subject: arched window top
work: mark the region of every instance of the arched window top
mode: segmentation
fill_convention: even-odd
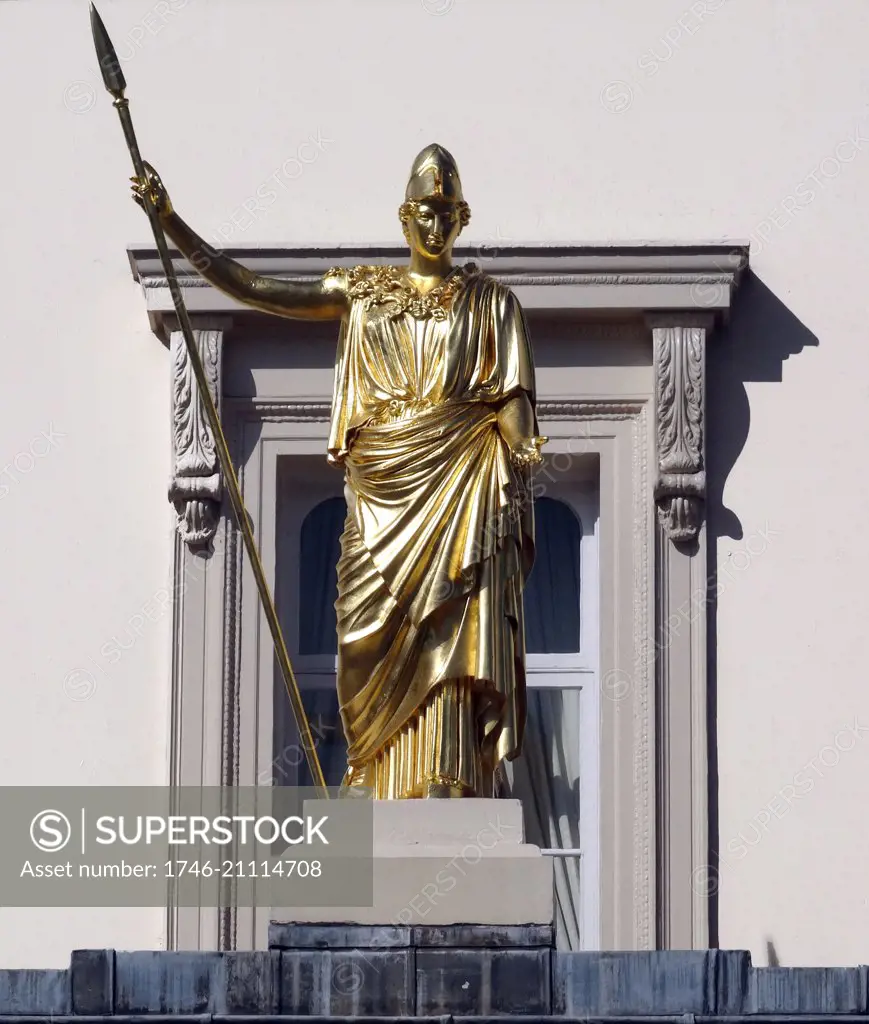
[[[342,497],[333,497],[320,502],[305,517],[301,526],[299,550],[299,640],[298,651],[299,655],[337,654],[335,601],[337,597],[337,565],[340,554],[340,539],[347,511],[346,503]]]
[[[535,503],[536,560],[525,590],[526,649],[529,654],[579,653],[580,649],[580,554],[582,526],[572,507],[559,499],[540,497]],[[337,595],[337,563],[340,556],[340,539],[347,511],[343,497],[333,497],[318,503],[305,517],[301,526],[299,552],[299,655],[337,654],[335,603]]]
[[[566,502],[542,496],[535,501],[535,564],[526,586],[524,602],[525,616],[526,649],[529,654],[579,653],[580,649],[580,552],[582,536],[582,526],[575,512]]]
[[[336,496],[322,500],[309,511],[303,521],[301,530],[303,538],[306,530],[316,528],[316,524],[323,522],[327,518],[331,518],[332,522],[339,513],[341,517],[340,523],[343,528],[343,519],[346,515],[347,507],[343,497]]]

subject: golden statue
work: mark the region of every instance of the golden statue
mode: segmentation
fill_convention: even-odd
[[[338,697],[349,752],[344,787],[366,786],[375,798],[493,796],[500,762],[520,754],[525,714],[523,586],[534,560],[531,467],[541,461],[532,355],[523,312],[514,294],[473,265],[452,266],[452,247],[470,216],[454,159],[441,146],[431,144],[414,161],[399,215],[410,250],[409,265],[332,269],[314,284],[262,277],[207,245],[174,211],[158,174],[146,164],[146,176],[134,178],[134,198],[153,203],[165,232],[205,279],[244,305],[293,319],[341,320],[327,460],[344,470],[348,509],[338,568]]]

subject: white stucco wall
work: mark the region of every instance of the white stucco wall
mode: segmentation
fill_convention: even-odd
[[[869,183],[869,82],[864,71],[869,9],[864,0],[646,0],[498,0],[165,0],[102,0],[101,11],[123,60],[143,152],[161,172],[179,211],[207,238],[222,230],[225,244],[400,241],[396,212],[411,158],[426,142],[440,141],[457,156],[474,217],[467,236],[482,243],[753,238],[755,273],[819,342],[784,362],[782,382],[746,384],[751,416],[748,439],[727,480],[724,501],[742,523],[743,539],[719,542],[719,563],[732,569],[718,608],[719,831],[726,864],[721,876],[720,945],[750,949],[762,964],[770,941],[783,964],[852,964],[864,960],[869,891],[866,875],[869,697],[863,676],[869,548],[865,533],[867,385],[865,268],[869,263],[865,200]],[[6,148],[0,176],[3,390],[0,418],[4,676],[0,717],[0,783],[163,783],[167,773],[169,616],[149,622],[119,659],[103,652],[166,584],[171,559],[166,352],[149,332],[140,291],[130,278],[124,246],[148,238],[147,222],[127,196],[128,160],[112,105],[98,83],[85,4],[59,0],[13,0],[0,4],[0,67]],[[164,940],[160,911],[31,911],[0,908],[1,966],[63,966],[72,947],[158,947]],[[52,446],[33,440],[54,430]],[[857,722],[854,742],[840,731]]]

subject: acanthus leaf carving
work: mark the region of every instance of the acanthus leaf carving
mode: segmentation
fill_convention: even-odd
[[[672,541],[682,543],[696,539],[703,521],[706,486],[703,447],[704,441],[705,327],[689,326],[653,327],[656,394],[656,431],[658,470],[655,495],[660,523]]]
[[[207,549],[213,540],[219,521],[222,490],[222,480],[214,437],[203,406],[183,335],[180,331],[172,331],[170,337],[172,376],[172,422],[173,462],[169,496],[177,511],[179,535],[193,549]],[[193,334],[201,357],[212,398],[219,407],[221,390],[222,330],[194,330]]]

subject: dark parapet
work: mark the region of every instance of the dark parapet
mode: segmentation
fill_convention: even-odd
[[[114,1009],[115,976],[114,978],[115,952],[109,948],[99,950],[76,950],[72,951],[70,968],[71,1012],[77,1015],[96,1015],[111,1014]]]
[[[796,968],[778,967],[756,968],[751,971],[750,1001],[746,1011],[758,1014],[869,1014],[869,1002],[867,998],[867,975],[869,968],[864,966],[848,968]]]
[[[869,968],[753,968],[749,953],[742,951],[565,952],[556,950],[551,929],[534,926],[417,926],[301,925],[273,925],[270,950],[257,952],[73,951],[69,970],[0,970],[0,1024],[236,1024],[339,1024],[364,1018],[366,1024],[441,1020],[441,1024],[507,1021],[597,1024],[869,1024]]]
[[[289,1014],[362,1017],[383,1016],[405,1016],[414,1013],[413,960],[410,950],[335,949],[331,950],[297,950],[282,952],[282,1012]]]
[[[683,951],[556,953],[553,970],[553,1012],[558,1015],[577,1016],[627,1016],[692,1014],[696,1015],[737,1014],[744,1012],[750,963],[748,952],[711,950]]]
[[[280,1013],[280,954],[275,952],[116,952],[115,957],[115,977],[114,1014],[224,1014],[273,1015]]]
[[[551,951],[547,949],[495,949],[474,948],[470,949],[419,949],[416,953],[416,1014],[433,1015],[448,1013],[468,1015],[538,1015],[550,1012],[551,1002],[550,989]]]
[[[71,1012],[70,995],[70,979],[68,970],[14,970],[0,970],[0,1014],[44,1015],[51,1016],[67,1014]]]

